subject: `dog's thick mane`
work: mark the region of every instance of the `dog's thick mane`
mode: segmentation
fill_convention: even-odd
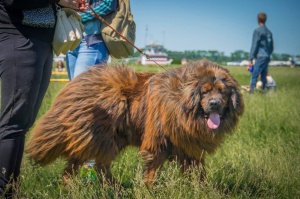
[[[171,140],[171,144],[185,150],[187,154],[191,155],[195,158],[200,156],[203,149],[210,153],[214,153],[216,149],[222,142],[225,135],[232,132],[236,125],[243,109],[242,99],[233,99],[241,95],[237,89],[239,83],[230,75],[228,70],[223,68],[218,65],[203,59],[202,61],[190,63],[189,65],[159,73],[151,77],[149,84],[148,104],[156,108],[148,107],[148,110],[153,112],[147,114],[152,116],[147,118],[146,133],[143,139],[150,139],[145,143],[154,143],[155,145],[148,147],[154,149],[161,148]],[[232,94],[230,101],[222,118],[222,125],[216,130],[212,130],[207,127],[202,108],[199,102],[201,98],[201,86],[207,81],[214,81],[219,80],[224,82]],[[234,104],[241,107],[234,108]],[[174,76],[179,77],[174,79]],[[150,132],[149,137],[147,132]]]

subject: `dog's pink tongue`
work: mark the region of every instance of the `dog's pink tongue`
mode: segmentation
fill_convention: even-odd
[[[218,127],[220,124],[220,117],[219,115],[215,113],[211,113],[209,116],[207,123],[207,124],[210,129],[214,129],[218,128]]]

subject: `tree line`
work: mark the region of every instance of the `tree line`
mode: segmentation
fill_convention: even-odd
[[[224,63],[233,61],[237,61],[248,60],[249,54],[250,53],[242,50],[237,50],[233,52],[228,56],[223,53],[225,52],[221,52],[214,50],[201,50],[181,51],[172,51],[164,49],[170,59],[174,59],[172,63],[180,63],[182,59],[193,60],[198,60],[205,57],[206,58],[210,60],[214,61],[218,63]],[[293,55],[287,54],[272,53],[271,58],[271,60],[273,60],[288,61],[291,57],[295,57]],[[139,56],[139,52],[135,52],[134,56]],[[300,59],[300,55],[297,55],[296,58]]]

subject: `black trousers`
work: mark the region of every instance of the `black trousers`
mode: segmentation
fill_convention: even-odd
[[[20,34],[0,33],[0,71],[1,87],[0,142],[0,196],[5,189],[7,199],[12,194],[12,190],[7,185],[18,178],[24,150],[25,134],[33,124],[36,118],[44,96],[48,87],[51,74],[53,55],[51,44],[43,41],[32,38],[26,38]]]

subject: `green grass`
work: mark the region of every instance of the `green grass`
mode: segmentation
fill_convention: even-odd
[[[300,83],[300,68],[272,67],[268,70],[277,83],[277,89],[276,93],[262,94],[256,93],[252,95],[245,93],[244,98],[246,109],[244,114],[235,133],[227,138],[224,143],[213,156],[208,156],[206,161],[207,171],[207,183],[198,184],[199,171],[195,170],[189,175],[181,177],[177,163],[166,161],[157,180],[157,185],[149,192],[143,183],[143,164],[135,148],[128,148],[113,162],[112,171],[119,183],[112,184],[100,181],[101,176],[94,181],[86,183],[81,176],[76,176],[67,189],[62,185],[61,174],[65,164],[64,160],[59,160],[48,166],[44,167],[32,166],[25,155],[23,161],[20,179],[22,184],[18,192],[32,199],[37,198],[60,198],[64,199],[77,198],[185,198],[294,198],[300,198],[300,122],[300,105],[299,101],[300,97],[299,87]],[[51,83],[40,111],[39,117],[48,110],[59,90],[63,87],[66,83]],[[249,84],[250,73],[243,67],[227,67],[238,81],[243,85]],[[135,67],[137,71],[162,71],[162,69],[154,66],[143,67],[139,65]]]

